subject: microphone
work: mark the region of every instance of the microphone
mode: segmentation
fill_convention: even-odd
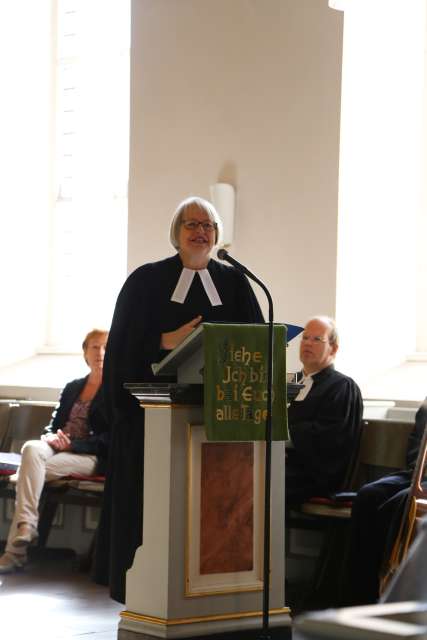
[[[238,271],[242,273],[255,282],[262,288],[266,295],[268,300],[269,306],[269,322],[272,323],[273,321],[273,304],[271,296],[265,284],[253,273],[246,267],[235,259],[223,248],[222,248],[217,251],[217,257],[221,260],[226,261],[235,267]]]
[[[240,263],[235,259],[223,248],[222,248],[217,251],[217,257],[221,260],[226,261],[235,267],[239,271],[250,277],[250,278],[258,280],[245,266]]]

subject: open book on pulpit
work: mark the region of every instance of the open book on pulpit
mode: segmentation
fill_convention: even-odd
[[[167,376],[176,375],[178,383],[199,384],[203,384],[203,368],[204,364],[203,343],[203,324],[200,324],[174,349],[158,363],[153,363],[152,366],[153,373],[157,376]]]

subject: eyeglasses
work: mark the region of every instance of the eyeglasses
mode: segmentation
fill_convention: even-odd
[[[303,342],[310,342],[310,341],[318,344],[319,343],[325,343],[329,342],[329,340],[320,336],[316,336],[302,335],[302,338],[301,338]]]
[[[217,224],[207,221],[201,222],[194,220],[184,220],[180,223],[188,230],[193,231],[197,230],[199,226],[202,227],[203,231],[208,233],[213,231],[217,228]]]

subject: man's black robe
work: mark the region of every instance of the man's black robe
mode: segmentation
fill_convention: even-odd
[[[207,267],[223,304],[212,306],[197,273],[194,278],[184,304],[170,301],[183,267],[179,255],[140,267],[130,275],[119,294],[109,335],[104,363],[103,389],[111,430],[110,454],[102,513],[97,538],[94,572],[95,581],[110,585],[111,596],[121,602],[125,602],[125,583],[126,571],[132,564],[135,551],[142,541],[143,466],[144,456],[144,413],[136,401],[123,387],[124,382],[148,382],[154,379],[150,365],[160,360],[167,353],[160,350],[161,333],[174,330],[201,314],[202,321],[263,322],[261,310],[247,278],[234,269],[211,259]]]
[[[288,409],[288,424],[293,447],[287,451],[286,474],[286,497],[288,505],[298,503],[313,495],[326,495],[341,488],[360,432],[363,409],[363,403],[359,387],[352,379],[337,371],[332,365],[313,375],[313,385],[305,399],[301,401],[293,400]]]
[[[351,525],[350,550],[348,556],[347,584],[343,605],[373,604],[379,599],[380,571],[383,562],[388,563],[391,551],[396,540],[408,497],[412,478],[427,420],[427,397],[416,413],[414,428],[409,436],[406,455],[407,469],[395,472],[364,485],[359,491],[353,503]],[[427,490],[427,482],[425,479],[422,484],[424,490]]]

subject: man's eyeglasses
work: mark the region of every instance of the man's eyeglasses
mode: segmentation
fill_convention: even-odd
[[[328,338],[324,338],[321,336],[316,336],[302,335],[301,339],[302,339],[303,342],[311,342],[309,341],[316,343],[325,343],[329,342]]]
[[[188,230],[193,231],[197,230],[200,225],[204,232],[208,233],[213,231],[217,228],[217,224],[207,221],[201,222],[194,220],[184,220],[180,223]]]

